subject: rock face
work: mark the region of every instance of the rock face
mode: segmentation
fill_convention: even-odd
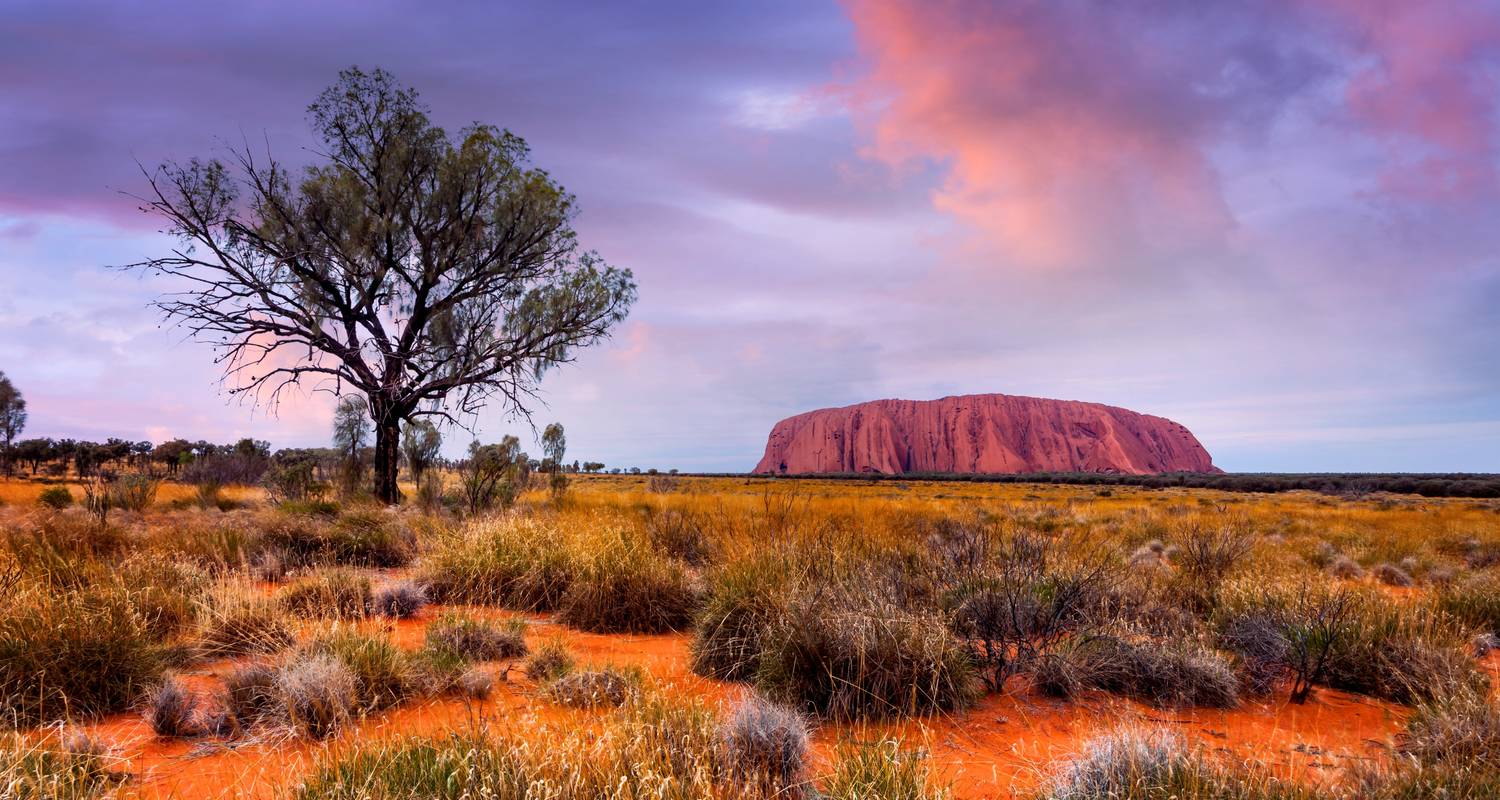
[[[1055,471],[1142,474],[1180,471],[1219,472],[1209,454],[1186,427],[1167,419],[1095,403],[988,394],[949,397],[929,401],[883,400],[805,413],[780,421],[773,429],[755,474],[866,473],[896,474],[915,472],[962,473],[1021,473]]]

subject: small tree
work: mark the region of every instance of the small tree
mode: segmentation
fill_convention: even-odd
[[[343,456],[343,483],[346,491],[355,491],[363,480],[363,453],[370,434],[370,424],[364,401],[357,396],[346,396],[341,398],[335,410],[333,432],[333,445]]]
[[[566,491],[568,479],[564,471],[563,461],[566,449],[566,439],[563,427],[560,423],[552,423],[545,428],[541,440],[543,448],[545,469],[550,473],[549,485],[555,499],[561,499]]]
[[[482,445],[477,441],[470,444],[468,457],[458,465],[464,493],[471,514],[493,507],[497,502],[505,509],[511,505],[529,480],[530,472],[528,456],[520,450],[519,440],[513,436],[505,436],[499,444]]]
[[[442,438],[436,426],[426,419],[408,423],[403,433],[402,447],[408,466],[412,473],[414,481],[419,481],[429,466],[436,460],[442,444]]]
[[[0,461],[8,471],[12,461],[12,446],[15,439],[23,430],[27,420],[26,403],[23,397],[4,373],[0,371],[0,440],[3,440],[3,451],[0,451]]]
[[[180,279],[179,288],[156,301],[164,315],[218,350],[228,390],[272,405],[286,388],[321,388],[341,394],[350,385],[367,398],[374,427],[375,495],[384,502],[396,503],[400,424],[420,416],[473,414],[494,397],[522,417],[546,370],[573,360],[577,349],[600,342],[624,319],[637,294],[632,275],[579,248],[572,224],[576,201],[547,172],[532,165],[526,141],[500,128],[478,124],[452,135],[433,124],[414,90],[400,86],[388,73],[349,68],[308,107],[318,161],[295,176],[272,157],[245,149],[233,154],[233,168],[215,160],[164,164],[150,179],[144,210],[161,216],[183,247],[127,267]]]

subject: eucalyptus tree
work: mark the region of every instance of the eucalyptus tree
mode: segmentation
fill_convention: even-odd
[[[12,446],[15,439],[23,430],[27,420],[26,401],[20,392],[3,372],[0,372],[0,440],[3,440],[3,449],[0,449],[0,461],[8,470],[12,457]]]
[[[428,420],[418,420],[406,426],[402,434],[402,450],[414,479],[420,479],[422,475],[437,459],[442,443],[442,437],[436,426]]]
[[[455,422],[497,399],[507,413],[527,416],[544,372],[609,336],[637,298],[633,275],[580,247],[573,226],[576,199],[545,171],[533,166],[527,142],[506,130],[478,123],[452,134],[433,124],[414,90],[400,86],[388,73],[350,68],[309,106],[308,117],[317,141],[310,165],[298,173],[247,145],[223,160],[170,161],[150,175],[143,209],[162,217],[180,244],[169,253],[125,267],[178,279],[179,288],[155,301],[166,318],[216,348],[227,392],[275,407],[286,390],[297,388],[364,395],[375,430],[375,493],[383,501],[396,503],[400,426],[417,418],[439,416]]]

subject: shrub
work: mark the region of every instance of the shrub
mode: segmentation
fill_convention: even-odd
[[[198,637],[200,650],[205,657],[220,657],[252,653],[270,653],[283,649],[292,643],[295,635],[281,604],[257,594],[252,588],[224,587],[214,593],[203,610]]]
[[[572,672],[554,680],[547,688],[547,694],[553,701],[563,705],[581,708],[614,707],[622,705],[638,693],[642,678],[638,670],[624,671],[614,667],[605,667],[604,669]]]
[[[572,566],[555,527],[530,518],[504,518],[473,523],[459,535],[447,538],[425,559],[422,580],[434,602],[502,605],[523,610],[546,611],[556,608],[572,579]]]
[[[646,530],[652,544],[666,554],[694,566],[704,566],[711,558],[711,545],[707,534],[704,529],[704,520],[697,515],[687,512],[669,509],[657,512],[647,519]]]
[[[1436,592],[1435,605],[1438,610],[1484,632],[1500,633],[1500,575],[1485,574],[1443,586]]]
[[[1173,561],[1178,567],[1174,582],[1175,589],[1188,606],[1202,612],[1212,611],[1218,606],[1220,592],[1226,580],[1253,548],[1254,540],[1247,528],[1241,522],[1216,528],[1190,527],[1182,537],[1180,549]]]
[[[1405,703],[1420,703],[1484,685],[1486,680],[1465,652],[1465,635],[1451,621],[1420,605],[1397,606],[1377,596],[1363,598],[1355,606],[1347,643],[1328,666],[1327,679],[1328,686]]]
[[[946,800],[951,794],[945,789],[932,787],[928,761],[922,753],[902,751],[896,741],[886,741],[881,743],[843,746],[838,751],[834,770],[819,795],[827,800],[868,800],[872,798],[890,798],[902,800]]]
[[[109,483],[107,490],[108,494],[107,502],[109,506],[139,513],[144,511],[153,503],[161,481],[147,475],[137,474],[126,474]]]
[[[335,733],[350,717],[356,706],[358,691],[357,676],[339,659],[327,654],[312,654],[294,659],[282,667],[276,676],[275,692],[285,719],[294,730],[313,739],[323,739]]]
[[[420,584],[409,581],[402,581],[381,587],[373,594],[372,609],[374,613],[395,619],[403,619],[416,616],[426,604],[426,591]]]
[[[735,706],[721,727],[720,735],[730,776],[737,784],[753,788],[768,795],[794,795],[803,780],[809,749],[808,723],[797,713],[758,696],[752,696]]]
[[[955,606],[951,628],[961,639],[975,644],[979,659],[987,669],[986,679],[993,689],[1001,689],[1008,678],[1034,665],[1037,660],[1067,637],[1077,635],[1092,622],[1090,611],[1101,606],[1118,579],[1117,568],[1107,558],[1095,557],[1083,564],[1065,563],[1056,542],[1035,534],[1015,534],[998,554],[995,570],[957,591],[951,603]]]
[[[272,665],[262,662],[250,662],[234,666],[224,677],[224,708],[236,725],[243,727],[271,718],[277,709],[278,697],[277,691],[278,671]]]
[[[1312,800],[1321,796],[1316,790],[1281,781],[1261,772],[1246,768],[1226,769],[1210,766],[1198,754],[1188,752],[1177,737],[1165,731],[1125,729],[1093,739],[1086,744],[1081,755],[1067,763],[1053,779],[1044,796],[1048,800],[1155,800],[1159,798],[1176,798],[1180,800]]]
[[[92,747],[86,749],[69,747],[67,743],[61,748],[40,744],[15,733],[0,736],[0,786],[5,797],[20,800],[91,800],[109,795],[110,790],[124,778],[110,771],[105,754]]]
[[[124,587],[111,583],[70,587],[27,584],[10,587],[8,600],[0,609],[0,720],[13,724],[32,724],[65,717],[92,716],[122,710],[141,695],[143,690],[159,681],[165,666],[165,655]]]
[[[143,716],[156,734],[161,737],[172,738],[197,736],[204,732],[198,718],[198,699],[176,676],[170,676],[151,690],[146,697],[143,709]]]
[[[473,667],[463,672],[459,677],[456,683],[457,688],[464,697],[475,699],[486,699],[492,694],[494,687],[494,676],[489,670],[478,667]]]
[[[207,577],[193,566],[153,557],[132,555],[116,567],[116,576],[129,590],[132,603],[143,618],[146,628],[153,638],[164,639],[190,629],[196,621],[201,597],[207,588]]]
[[[1406,729],[1400,738],[1398,751],[1425,764],[1481,765],[1490,768],[1500,768],[1500,707],[1476,692],[1459,692],[1442,700],[1423,705],[1408,719]]]
[[[697,599],[682,563],[656,553],[634,538],[607,533],[577,565],[559,606],[559,620],[573,627],[596,632],[660,633],[684,628],[690,623]]]
[[[45,489],[38,495],[38,504],[56,510],[64,509],[73,505],[74,499],[70,490],[65,486],[55,485]]]
[[[361,618],[368,614],[372,605],[371,586],[369,578],[344,570],[332,570],[306,578],[282,590],[279,596],[281,602],[290,613],[306,617],[324,617],[348,619]]]
[[[416,541],[413,532],[396,518],[383,511],[351,511],[342,515],[327,533],[325,545],[327,557],[335,563],[358,566],[385,568],[400,567],[410,562],[416,550]]]
[[[413,693],[417,687],[417,674],[407,653],[384,636],[370,636],[355,631],[335,629],[308,642],[302,649],[304,654],[312,656],[329,656],[335,658],[347,668],[355,680],[354,702],[359,711],[373,711],[393,706]]]
[[[1397,566],[1387,563],[1382,563],[1374,568],[1373,572],[1375,579],[1386,585],[1398,587],[1410,587],[1413,583],[1413,579],[1408,572]]]
[[[1159,707],[1199,707],[1230,708],[1238,704],[1239,681],[1226,663],[1210,651],[1193,647],[1169,646],[1150,640],[1135,642],[1112,636],[1103,636],[1072,644],[1050,655],[1041,665],[1034,677],[1037,688],[1045,693],[1068,697],[1089,689],[1098,689],[1138,699]]]
[[[511,620],[502,627],[486,621],[449,613],[441,617],[429,626],[426,633],[426,647],[439,654],[447,654],[465,660],[487,661],[520,657],[528,654],[525,639],[526,623],[521,620]]]
[[[574,667],[574,659],[560,639],[551,639],[544,642],[532,651],[524,666],[527,676],[538,683],[549,683],[571,672]]]
[[[1348,580],[1356,580],[1364,577],[1365,572],[1358,562],[1346,556],[1339,555],[1328,566],[1329,574],[1337,578]]]
[[[948,632],[942,620],[931,612],[911,611],[829,592],[819,596],[801,596],[792,602],[789,614],[768,629],[754,681],[767,695],[795,706],[840,719],[935,713],[967,707],[978,695],[976,668],[968,649]]]
[[[697,615],[690,650],[692,668],[695,673],[715,679],[739,681],[750,680],[758,669],[768,630],[787,615],[786,601],[790,591],[784,567],[769,558],[757,558],[732,562],[714,573],[706,600]]]

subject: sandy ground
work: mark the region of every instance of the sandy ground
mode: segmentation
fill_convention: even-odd
[[[1011,797],[1037,787],[1060,759],[1076,752],[1089,737],[1128,724],[1161,725],[1223,757],[1268,765],[1276,774],[1316,783],[1336,780],[1343,769],[1356,761],[1377,758],[1389,747],[1408,712],[1401,706],[1323,689],[1305,706],[1289,705],[1284,698],[1246,703],[1231,711],[1200,709],[1165,711],[1101,694],[1068,704],[1021,690],[990,696],[966,713],[887,724],[821,725],[815,737],[821,767],[839,741],[897,737],[907,746],[927,749],[940,779],[951,782],[958,798]],[[296,785],[320,756],[364,739],[471,729],[523,731],[543,723],[587,725],[592,713],[561,708],[544,699],[519,671],[495,665],[505,676],[492,697],[481,702],[447,698],[414,702],[368,718],[331,741],[192,742],[157,739],[137,714],[119,714],[85,728],[113,745],[131,779],[125,796],[156,798],[274,797],[279,790]],[[582,634],[537,618],[531,629],[532,642],[555,636],[565,639],[582,664],[638,664],[669,688],[727,706],[747,689],[699,677],[688,671],[688,635],[635,636]],[[419,647],[428,621],[442,611],[434,607],[415,620],[379,623],[403,648]],[[201,666],[183,677],[199,690],[211,690],[232,661]],[[491,609],[468,609],[475,614],[503,618],[510,613]],[[1500,658],[1491,656],[1489,667],[1500,672]]]

